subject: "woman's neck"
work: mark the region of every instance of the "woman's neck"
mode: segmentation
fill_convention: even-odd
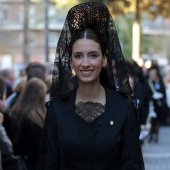
[[[78,101],[87,102],[89,101],[94,102],[98,102],[104,104],[106,103],[105,91],[103,87],[100,83],[92,84],[85,84],[79,83],[79,86],[77,90],[76,103],[80,102]]]

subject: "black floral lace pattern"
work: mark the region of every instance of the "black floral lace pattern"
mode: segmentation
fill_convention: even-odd
[[[102,103],[94,102],[96,103],[92,102],[88,101],[90,102],[79,102],[74,106],[76,106],[75,113],[83,120],[88,123],[91,123],[95,121],[99,116],[103,115],[103,114],[105,111],[105,105],[100,104]]]
[[[104,46],[105,50],[105,54],[104,54],[107,59],[106,73],[109,80],[105,85],[125,94],[126,95],[130,95],[132,91],[131,90],[124,62],[124,56],[123,56],[118,37],[114,22],[109,12],[107,7],[102,3],[88,2],[89,3],[84,3],[77,5],[70,9],[67,15],[58,43],[56,51],[56,55],[54,63],[51,92],[51,99],[58,98],[66,98],[69,91],[76,87],[71,83],[70,78],[72,77],[71,66],[71,57],[69,53],[69,45],[72,37],[77,30],[88,28],[95,30],[98,34]]]

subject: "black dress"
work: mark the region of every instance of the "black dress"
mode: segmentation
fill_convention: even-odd
[[[71,91],[69,98],[63,102],[51,101],[48,106],[46,120],[44,126],[43,137],[41,145],[39,164],[38,170],[42,169],[45,170],[144,170],[143,160],[139,140],[139,134],[137,114],[135,109],[131,100],[115,91],[105,88],[106,94],[106,106],[105,113],[103,114],[91,123],[88,123],[75,114],[75,104],[76,90]]]

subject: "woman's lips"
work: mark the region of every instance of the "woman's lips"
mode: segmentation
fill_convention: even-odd
[[[93,71],[95,70],[81,70],[82,75],[88,77],[86,76],[91,76]]]

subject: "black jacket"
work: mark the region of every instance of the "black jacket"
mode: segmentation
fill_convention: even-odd
[[[26,116],[25,115],[22,121],[21,125],[19,128],[18,136],[19,134],[18,144],[16,144],[16,146],[18,150],[19,155],[20,155],[24,158],[27,168],[27,170],[35,170],[36,168],[36,164],[37,164],[39,148],[41,136],[42,130],[42,128],[40,127],[31,120]]]
[[[51,101],[47,110],[47,116],[45,122],[40,154],[41,155],[38,170],[42,169],[45,170],[144,170],[143,160],[139,142],[139,134],[137,114],[135,109],[131,100],[115,91],[105,88],[106,94],[106,109],[104,114],[99,117],[91,124],[86,123],[75,114],[75,104],[76,90],[71,91],[69,98],[63,102]],[[113,126],[109,123],[113,121]]]

